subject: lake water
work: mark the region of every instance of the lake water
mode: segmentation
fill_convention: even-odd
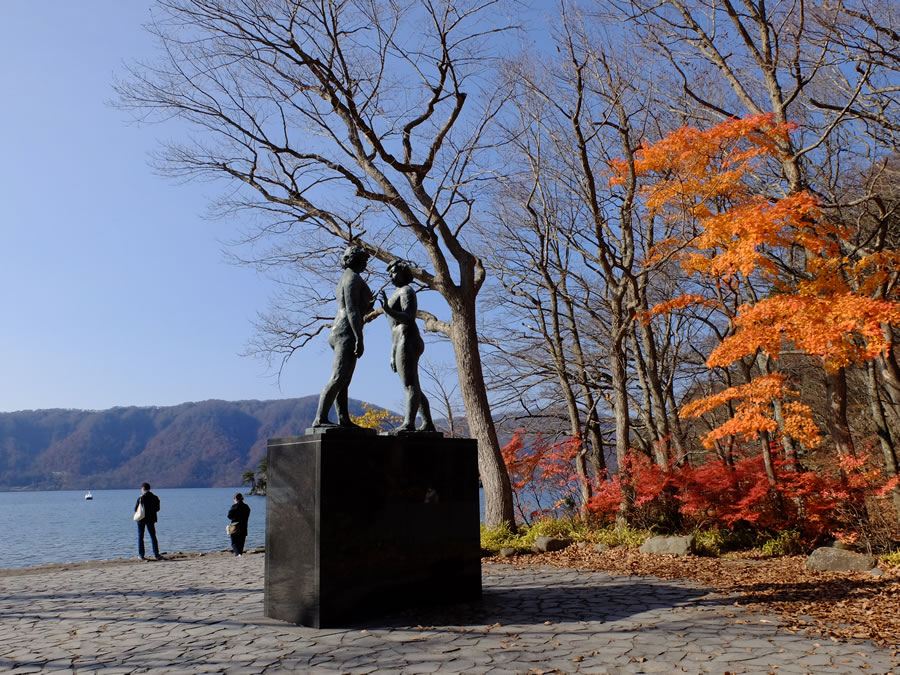
[[[135,503],[140,493],[139,489],[92,490],[93,500],[86,500],[82,491],[0,492],[0,568],[14,568],[54,562],[70,562],[133,557],[137,556],[137,525],[132,519]],[[214,551],[230,548],[230,538],[225,532],[227,516],[235,492],[245,492],[240,488],[179,488],[152,490],[162,501],[156,529],[161,552],[192,551]],[[251,509],[246,549],[264,545],[266,504],[263,496],[248,496],[244,499]],[[145,533],[145,544],[148,555],[153,555],[149,535]]]
[[[140,493],[138,489],[92,490],[93,500],[85,500],[83,491],[0,492],[0,569],[32,566],[44,563],[74,562],[133,557],[137,556],[137,525],[132,519],[135,503]],[[214,551],[230,548],[230,539],[225,532],[226,516],[235,492],[243,492],[251,511],[246,549],[263,546],[265,541],[266,500],[264,496],[249,496],[240,488],[176,488],[152,490],[162,500],[156,532],[161,552]],[[153,555],[149,535],[145,534],[146,554]],[[481,517],[485,516],[483,492],[481,498]]]

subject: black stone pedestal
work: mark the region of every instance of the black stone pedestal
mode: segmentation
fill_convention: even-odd
[[[476,441],[469,439],[446,439],[430,435],[380,436],[323,434],[268,440],[265,594],[265,616],[317,628],[341,626],[381,616],[393,610],[478,599],[481,593],[479,506]]]

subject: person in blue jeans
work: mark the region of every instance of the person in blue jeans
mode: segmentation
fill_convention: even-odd
[[[139,558],[142,560],[148,560],[145,556],[144,537],[145,528],[150,536],[154,556],[156,560],[162,560],[163,556],[160,553],[156,534],[155,525],[157,521],[157,514],[160,509],[160,501],[158,497],[150,491],[151,485],[145,482],[141,487],[141,495],[137,500],[135,507],[135,513],[142,504],[144,508],[144,518],[137,521],[138,533],[138,544]]]
[[[250,515],[250,507],[244,503],[242,494],[237,492],[234,496],[234,502],[228,512],[227,517],[236,527],[235,531],[231,534],[231,543],[234,556],[239,557],[242,555],[248,531],[248,522]]]

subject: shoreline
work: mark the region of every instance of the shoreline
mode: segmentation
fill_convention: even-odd
[[[165,560],[159,561],[154,560],[142,561],[136,556],[125,558],[116,558],[82,561],[48,563],[16,568],[0,568],[0,578],[58,572],[82,569],[92,569],[129,564],[146,564],[163,563],[171,561],[193,560],[201,558],[217,558],[232,557],[232,552],[229,547],[214,551],[192,551],[162,552]],[[244,555],[260,554],[265,552],[265,547],[257,547],[245,550]]]

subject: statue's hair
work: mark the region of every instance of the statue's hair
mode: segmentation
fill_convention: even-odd
[[[402,259],[397,258],[390,261],[387,265],[387,269],[390,273],[390,271],[395,268],[405,269],[411,272],[411,268],[410,264],[406,261]]]
[[[398,270],[402,272],[408,281],[412,281],[413,277],[410,263],[405,260],[397,258],[391,261],[387,264],[387,271],[390,275],[394,269]]]
[[[342,257],[342,267],[346,268],[350,267],[353,261],[361,258],[365,260],[369,259],[369,254],[367,250],[358,243],[354,243],[347,247]]]

